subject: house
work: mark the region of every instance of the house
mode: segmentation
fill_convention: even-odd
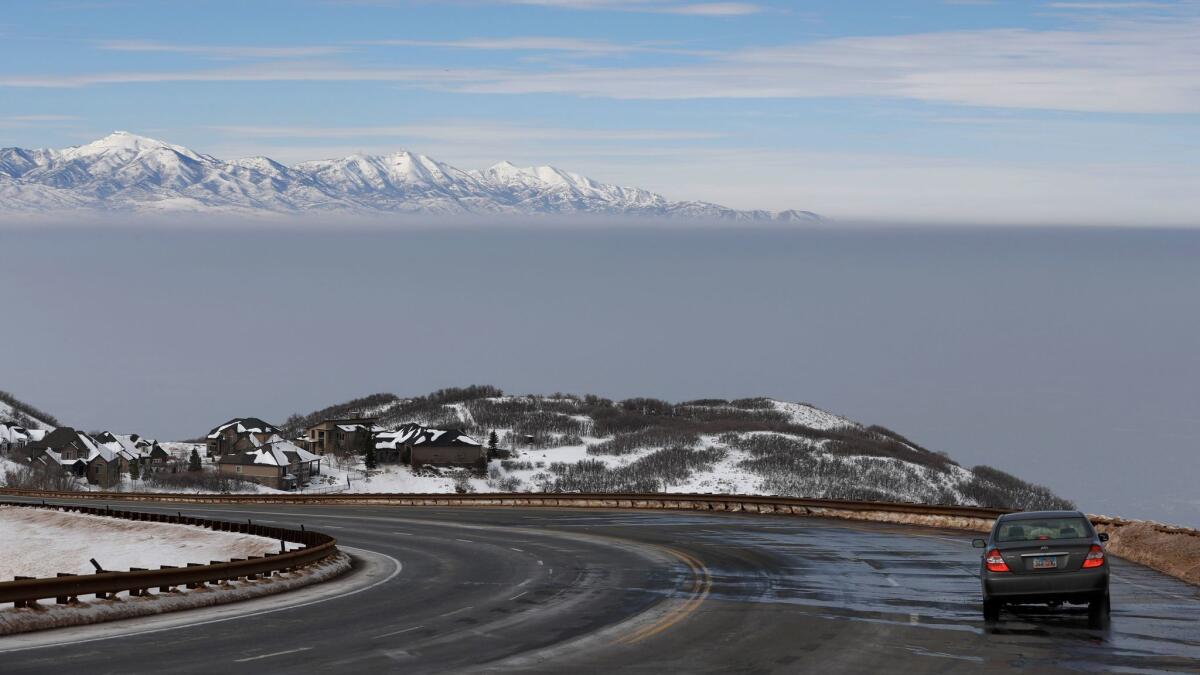
[[[114,485],[119,481],[122,474],[128,472],[128,460],[116,451],[87,434],[69,427],[60,427],[39,440],[28,445],[30,465],[56,469],[82,477],[86,476],[89,483],[106,487]]]
[[[266,442],[270,437],[281,432],[278,428],[258,418],[249,418],[235,418],[211,430],[206,438],[207,450],[207,457],[215,457],[234,452],[251,450],[254,446],[246,441],[253,436],[260,444]]]
[[[19,450],[31,442],[41,440],[46,434],[47,430],[28,429],[14,422],[0,422],[0,456],[8,456],[13,455]]]
[[[142,437],[137,434],[115,434],[106,431],[94,437],[95,440],[117,454],[122,466],[122,472],[128,473],[130,464],[136,460],[139,465],[139,473],[158,471],[166,467],[170,462],[172,458],[155,440]]]
[[[321,457],[273,434],[263,443],[252,437],[247,442],[255,447],[249,450],[223,454],[217,457],[218,475],[257,483],[276,489],[295,489],[308,483],[311,477],[320,474]]]
[[[119,482],[122,474],[128,472],[128,460],[124,458],[105,445],[98,444],[94,453],[87,459],[85,474],[89,483],[103,487],[111,487]]]
[[[86,433],[70,427],[60,427],[48,433],[39,440],[28,443],[23,454],[28,462],[32,463],[40,459],[47,451],[53,452],[60,462],[73,462],[77,460],[88,461],[97,450],[98,445],[94,439]]]
[[[125,435],[106,432],[93,436],[69,427],[60,427],[26,446],[29,461],[31,465],[48,469],[54,469],[80,477],[86,477],[89,483],[108,488],[118,483],[123,475],[130,473],[130,467],[133,462],[138,462],[139,472],[160,470],[172,463],[172,458],[158,443],[135,434]]]
[[[325,420],[306,428],[303,440],[303,444],[309,451],[320,455],[333,454],[345,455],[365,453],[373,439],[376,418],[358,417],[356,418],[334,419]]]
[[[81,478],[86,475],[87,467],[87,459],[64,457],[56,451],[47,449],[30,462],[33,467],[71,475]]]
[[[487,463],[486,449],[481,443],[457,429],[444,430],[427,428],[410,422],[393,431],[383,431],[375,435],[376,458],[380,461],[397,461],[411,464],[414,470],[427,465],[468,467],[483,469]]]

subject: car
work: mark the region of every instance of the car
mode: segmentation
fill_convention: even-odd
[[[1105,622],[1111,609],[1109,591],[1110,572],[1104,546],[1108,539],[1107,533],[1098,533],[1084,514],[1077,511],[1038,511],[1004,514],[997,518],[988,539],[974,539],[973,546],[982,549],[980,573],[983,601],[983,614],[986,622],[998,622],[1003,606],[1011,604],[1046,604],[1056,607],[1062,604],[1087,604],[1090,623],[1095,626]]]

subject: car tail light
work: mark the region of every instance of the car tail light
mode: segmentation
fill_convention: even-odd
[[[1105,555],[1101,546],[1097,545],[1092,545],[1082,565],[1083,568],[1093,568],[1103,566],[1105,561]]]
[[[993,549],[986,554],[985,563],[988,570],[992,572],[1009,572],[1010,570],[1008,566],[998,549]]]

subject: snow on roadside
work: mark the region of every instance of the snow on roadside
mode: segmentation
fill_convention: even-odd
[[[85,514],[0,505],[0,579],[10,579],[15,576],[53,577],[57,572],[87,574],[95,572],[88,559],[95,558],[106,571],[125,571],[132,567],[155,568],[161,565],[181,565],[257,555],[279,551],[279,541],[259,536],[213,531],[192,526],[135,521]],[[299,544],[290,544],[288,548],[299,548]]]
[[[0,609],[0,636],[53,628],[93,624],[105,621],[161,614],[172,611],[205,607],[276,594],[333,579],[351,569],[351,559],[343,552],[331,558],[313,565],[255,580],[224,581],[220,586],[204,586],[195,590],[178,589],[170,593],[162,593],[152,590],[144,596],[130,597],[124,593],[109,599],[82,600],[79,604],[59,605],[41,601],[35,608],[14,608]]]

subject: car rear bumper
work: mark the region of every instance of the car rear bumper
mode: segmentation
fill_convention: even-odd
[[[1108,588],[1109,572],[1106,566],[1101,568],[1063,572],[1051,572],[1031,574],[996,573],[984,572],[982,579],[983,591],[985,598],[1016,602],[1046,602],[1050,601],[1083,602]]]

